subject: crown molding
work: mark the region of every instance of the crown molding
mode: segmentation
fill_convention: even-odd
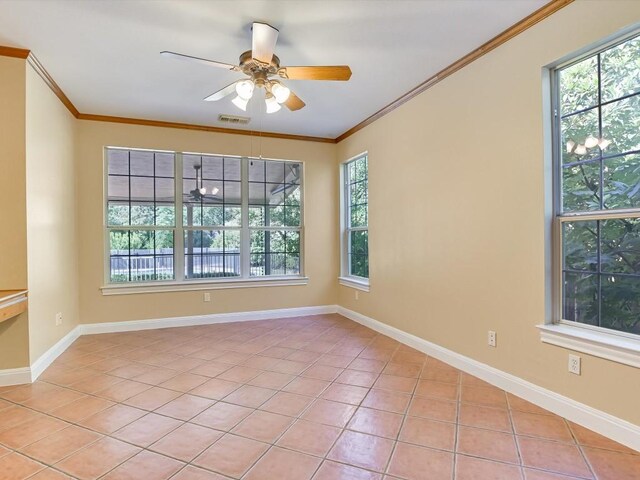
[[[349,137],[402,105],[411,99],[488,53],[534,25],[538,23],[574,1],[575,0],[553,0],[471,52],[429,78],[411,90],[395,100],[336,138],[337,143]]]
[[[79,118],[80,113],[70,100],[35,56],[32,52],[27,57],[27,62],[49,87],[75,118]]]
[[[4,46],[0,46],[0,56],[5,56],[25,59],[29,63],[72,114],[76,118],[82,120],[150,126],[252,136],[336,144],[349,137],[402,105],[408,101],[511,39],[574,1],[575,0],[553,0],[479,47],[429,78],[364,120],[335,138],[319,137],[247,130],[233,129],[203,125],[144,119],[81,113],[77,109],[30,50]]]
[[[12,47],[4,46],[0,46],[0,56],[12,57],[15,58],[26,59],[30,54],[30,50]]]
[[[83,120],[128,124],[159,127],[202,131],[218,133],[234,134],[252,136],[259,136],[265,138],[272,138],[328,143],[336,144],[336,140],[331,138],[308,136],[270,132],[263,132],[251,130],[230,129],[226,128],[203,125],[144,119],[79,113],[76,118]]]

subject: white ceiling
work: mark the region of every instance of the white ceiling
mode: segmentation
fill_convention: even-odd
[[[80,112],[227,127],[216,120],[220,113],[243,114],[227,98],[218,102],[203,102],[202,98],[239,78],[242,74],[160,57],[159,51],[168,50],[235,64],[240,54],[251,48],[250,24],[254,21],[267,22],[280,30],[276,52],[284,66],[349,64],[353,72],[350,82],[288,81],[288,85],[307,103],[307,107],[294,113],[284,109],[268,116],[263,113],[263,102],[251,101],[249,109],[252,120],[247,129],[335,138],[423,81],[545,4],[546,0],[150,0],[104,1],[90,0],[0,0],[0,45],[31,49]]]

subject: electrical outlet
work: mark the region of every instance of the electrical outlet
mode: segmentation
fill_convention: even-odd
[[[203,301],[206,302],[210,302],[211,300],[211,296],[210,292],[205,292],[203,296]]]
[[[496,347],[497,345],[497,335],[495,331],[488,331],[488,345],[492,347]]]
[[[355,300],[359,300],[359,291],[357,290],[355,290]]]
[[[578,375],[582,374],[581,373],[581,357],[577,356],[578,355],[569,354],[568,369],[569,372]]]
[[[58,312],[55,316],[55,325],[58,326],[62,325],[63,321],[63,314],[60,312]]]

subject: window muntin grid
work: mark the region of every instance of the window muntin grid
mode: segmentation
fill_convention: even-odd
[[[114,283],[162,280],[170,280],[174,278],[175,185],[174,153],[158,152],[138,150],[108,149],[107,154],[107,214],[109,258],[109,281]]]
[[[302,163],[297,162],[229,157],[220,155],[162,152],[108,147],[105,152],[107,168],[106,193],[107,241],[108,254],[107,283],[140,282],[176,279],[180,281],[223,277],[284,276],[301,276],[302,197]],[[254,191],[261,189],[262,195],[249,197],[249,175]],[[206,189],[205,197],[192,195],[196,187]],[[256,238],[255,232],[262,232],[263,242],[252,245]],[[262,173],[250,167],[250,163],[261,165]],[[258,214],[250,215],[249,203]],[[194,165],[198,165],[197,180]]]
[[[344,243],[346,259],[346,275],[364,278],[369,278],[368,231],[368,156],[365,154],[345,163],[343,176],[344,180],[345,222],[346,238]]]
[[[184,154],[182,157],[183,169],[183,226],[241,226],[242,189],[241,174],[241,158],[206,155]],[[201,186],[207,190],[204,196],[198,195],[197,191]]]
[[[556,110],[558,187],[557,232],[559,236],[561,301],[559,317],[564,321],[640,335],[640,52],[640,37],[636,36],[595,53],[556,71]],[[591,136],[611,142],[587,148],[586,140]]]
[[[299,275],[301,267],[300,263],[301,249],[300,240],[302,216],[302,195],[301,184],[302,164],[295,162],[284,162],[255,159],[249,159],[248,164],[248,212],[250,232],[250,276],[257,277],[262,276]]]

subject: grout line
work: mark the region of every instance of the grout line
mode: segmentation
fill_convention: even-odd
[[[337,378],[347,369],[359,371],[363,371],[349,368],[356,359],[365,359],[359,356],[369,348],[387,350],[384,346],[376,346],[376,341],[380,339],[389,338],[366,327],[347,321],[334,322],[330,321],[322,326],[323,328],[314,331],[312,336],[298,340],[308,326],[312,326],[316,322],[308,322],[295,328],[291,327],[291,321],[289,320],[283,325],[273,328],[274,323],[283,323],[276,320],[266,320],[250,327],[239,328],[239,323],[224,324],[228,328],[218,328],[216,334],[204,335],[200,333],[207,330],[204,326],[184,327],[183,333],[192,333],[180,337],[176,347],[168,351],[173,355],[185,359],[200,360],[200,364],[192,368],[175,370],[167,366],[170,362],[160,365],[149,365],[117,355],[108,355],[99,353],[129,345],[133,349],[125,352],[121,355],[126,355],[137,350],[146,349],[154,351],[153,346],[159,347],[168,343],[176,342],[175,335],[169,335],[166,329],[152,330],[156,333],[149,336],[149,331],[139,332],[121,332],[113,334],[104,334],[105,338],[100,339],[98,335],[94,336],[86,342],[79,339],[64,353],[71,353],[71,359],[67,360],[61,355],[63,361],[54,362],[53,369],[60,367],[67,371],[92,370],[90,365],[117,358],[127,361],[127,365],[122,366],[141,365],[155,370],[160,369],[172,370],[176,374],[158,383],[137,382],[150,386],[145,390],[120,401],[116,401],[96,395],[112,386],[90,393],[74,389],[72,385],[82,383],[84,378],[65,386],[57,384],[52,381],[40,380],[35,383],[42,383],[56,388],[79,392],[87,397],[99,398],[113,403],[109,408],[118,405],[130,406],[124,402],[153,388],[167,388],[160,385],[179,375],[187,374],[205,364],[211,362],[222,363],[215,359],[230,353],[234,353],[248,356],[240,363],[230,364],[228,368],[214,377],[199,375],[205,379],[205,383],[224,374],[235,367],[250,368],[261,372],[247,381],[251,381],[264,373],[282,373],[294,377],[278,388],[267,388],[276,392],[257,407],[247,407],[253,410],[250,415],[258,411],[265,412],[260,408],[279,393],[289,393],[306,397],[312,399],[306,407],[295,416],[284,415],[292,419],[288,427],[271,442],[263,442],[270,446],[249,468],[247,472],[251,471],[260,460],[272,447],[276,447],[321,459],[315,472],[329,459],[328,455],[346,431],[356,431],[349,428],[349,424],[360,408],[370,408],[374,410],[397,414],[399,413],[372,407],[363,407],[363,402],[374,389],[376,382],[380,379],[384,372],[395,356],[401,349],[402,343],[390,339],[394,346],[390,355],[384,360],[380,360],[368,358],[364,360],[374,360],[383,362],[381,369],[376,373],[375,379],[369,387],[361,387],[368,389],[356,405],[338,400],[329,400],[322,397],[331,386],[335,385],[359,387],[360,386],[338,382]],[[177,393],[177,397],[166,402],[152,410],[140,409],[144,412],[142,416],[120,427],[116,431],[106,434],[78,423],[107,410],[102,410],[77,421],[71,421],[55,416],[53,411],[71,404],[79,399],[60,405],[48,412],[44,412],[12,400],[3,399],[9,404],[28,409],[42,415],[58,419],[68,424],[99,433],[102,437],[69,454],[61,460],[56,461],[56,464],[97,442],[107,437],[141,448],[134,456],[145,450],[160,454],[170,458],[175,458],[152,450],[151,446],[167,436],[219,402],[232,403],[224,400],[242,387],[251,385],[245,382],[236,382],[240,386],[219,400],[201,396],[186,392],[168,389]],[[295,424],[304,419],[302,417],[319,399],[353,406],[354,410],[343,427],[339,427],[341,431],[325,454],[321,457],[292,449],[276,444]],[[416,397],[423,398],[429,398],[441,401],[449,401],[449,399],[424,395],[416,395],[417,388],[421,381],[426,380],[440,384],[457,385],[456,404],[454,451],[431,447],[419,446],[453,454],[453,476],[455,472],[460,422],[461,405],[468,403],[462,401],[462,392],[463,386],[483,388],[482,384],[477,385],[473,384],[466,385],[462,374],[458,373],[456,383],[428,379],[421,376],[429,367],[429,361],[433,358],[426,355],[411,392],[409,402],[404,410],[400,426],[394,439],[364,432],[359,432],[367,435],[371,435],[393,441],[393,447],[382,474],[387,471],[397,447],[400,435],[407,419],[411,405]],[[151,413],[178,421],[180,424],[153,442],[147,447],[141,447],[113,436],[115,433],[150,414]],[[300,352],[307,352],[316,354],[316,358],[310,362],[305,361],[306,367],[296,374],[287,373],[247,366],[243,364],[252,358],[262,356],[278,361],[271,368],[283,361],[292,361],[288,358]],[[213,402],[210,406],[186,420],[178,419],[156,411],[184,395],[192,395]],[[347,357],[351,359],[345,367],[338,367],[328,366],[340,370],[334,379],[330,381],[301,376],[305,372],[314,366],[326,365],[318,362],[327,355]],[[204,340],[223,345],[218,347],[223,353],[217,357],[210,359],[189,356],[208,348],[207,346],[197,349],[186,355],[172,352],[174,350],[187,345],[197,338],[200,343]],[[503,391],[506,398],[506,410],[492,405],[474,404],[483,407],[507,411],[512,435],[516,444],[520,470],[522,474],[525,468],[519,446],[518,437],[527,437],[567,444],[566,442],[530,435],[517,435],[512,416],[514,410],[508,397]],[[327,382],[327,386],[314,396],[288,392],[283,389],[296,380],[305,378],[311,380],[318,380]],[[278,347],[294,350],[284,358],[268,357],[259,353]],[[113,386],[120,384],[126,380],[135,381],[136,377],[145,375],[150,372],[142,373],[132,378],[124,378],[108,373],[122,367],[116,367],[105,372],[93,370],[94,375],[104,375],[119,379]],[[305,347],[319,341],[333,344],[329,349],[323,352],[319,352],[312,350],[304,350]],[[574,445],[577,445],[582,456],[593,474],[593,470],[584,453],[573,431],[563,418],[565,424],[571,433]],[[339,349],[341,345],[349,348],[353,345],[357,345],[358,352],[356,356],[352,356],[352,350],[347,356],[333,351]],[[103,357],[93,362],[74,367],[73,362],[89,356],[94,355]],[[205,427],[222,433],[221,438],[228,434],[241,436],[245,438],[256,439],[230,432],[247,418],[248,416],[239,421],[227,431],[222,431],[209,427]],[[374,335],[356,335],[350,338],[351,342],[341,340],[346,331],[370,332]],[[173,475],[176,475],[189,465],[197,466],[192,463],[205,451],[221,439],[217,440],[197,454],[189,463],[179,459],[174,459],[186,464],[183,468]],[[249,344],[256,345],[263,348],[252,353],[245,351],[231,350]],[[470,456],[513,466],[514,464],[479,456],[469,455]],[[109,342],[112,339],[145,339],[118,343]],[[372,470],[335,460],[330,461],[374,472]],[[92,343],[101,345],[105,347],[92,352],[91,348]],[[284,339],[273,338],[278,333],[288,333]],[[56,466],[52,466],[34,458],[38,463],[57,470]],[[282,346],[287,344],[288,339],[290,344],[302,345],[298,348]],[[255,331],[257,326],[261,327],[258,335],[247,335]],[[13,451],[30,458],[30,456],[8,447],[8,451]],[[133,457],[129,457],[113,468],[117,468]],[[497,431],[489,428],[471,426],[482,430]],[[452,423],[428,417],[429,420],[446,423]],[[42,439],[35,440],[31,445],[51,436],[47,435]],[[7,393],[15,389],[2,389],[2,393]],[[382,389],[380,390],[402,393],[406,393],[393,390]],[[356,328],[344,328],[353,323]],[[617,452],[614,450],[602,449],[594,447],[604,451]],[[162,355],[162,347],[155,354]],[[260,343],[260,339],[267,340],[267,343]],[[533,469],[542,471],[546,470],[533,467]],[[536,412],[523,412],[525,413],[540,414]],[[28,402],[33,396],[23,401]],[[171,333],[175,333],[177,329],[173,329]],[[438,363],[433,368],[438,369]],[[14,388],[20,388],[19,384]],[[191,391],[199,387],[195,386]],[[405,443],[416,445],[410,442]]]

